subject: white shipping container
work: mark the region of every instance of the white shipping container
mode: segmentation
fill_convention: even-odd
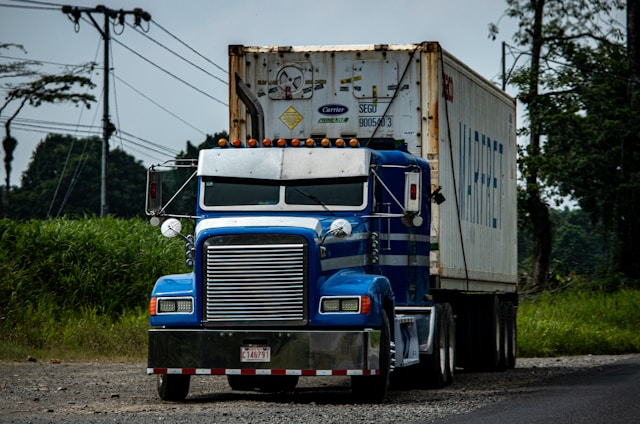
[[[406,144],[409,152],[426,158],[431,166],[432,191],[440,188],[446,202],[432,205],[430,266],[436,288],[460,290],[516,292],[517,274],[516,189],[516,144],[515,101],[441,48],[435,41],[415,44],[279,47],[230,46],[230,137],[245,140],[252,138],[352,138],[364,139],[386,137]],[[245,84],[261,106],[266,131],[254,123],[240,98],[242,94],[238,84]]]

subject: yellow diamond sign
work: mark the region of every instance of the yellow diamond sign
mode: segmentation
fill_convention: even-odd
[[[291,131],[304,119],[302,115],[291,105],[279,118]]]

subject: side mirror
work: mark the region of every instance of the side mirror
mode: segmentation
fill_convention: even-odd
[[[416,172],[407,172],[405,175],[405,187],[404,208],[404,212],[407,213],[419,214],[421,209],[421,200],[422,196],[421,183],[421,174]]]
[[[153,215],[151,216],[159,215],[163,208],[162,197],[162,172],[155,170],[153,167],[147,170],[147,179],[146,196],[145,211],[147,215]]]
[[[176,236],[180,236],[185,237],[181,233],[182,227],[181,223],[178,219],[174,218],[169,218],[164,221],[161,226],[161,231],[162,235],[168,238],[172,238]]]

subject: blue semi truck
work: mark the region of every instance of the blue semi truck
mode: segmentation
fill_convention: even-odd
[[[515,101],[459,62],[433,41],[419,44],[298,47],[230,47],[230,137],[215,148],[201,150],[197,159],[151,167],[148,173],[147,212],[166,236],[185,238],[189,273],[159,277],[151,293],[148,374],[158,374],[158,393],[162,400],[183,400],[188,394],[191,376],[210,375],[226,376],[233,390],[293,391],[300,376],[350,376],[354,396],[365,402],[382,402],[390,382],[437,388],[451,384],[456,367],[497,371],[515,366],[517,293],[516,270]],[[197,187],[194,210],[179,214],[166,212],[175,195],[166,200],[161,193],[164,166],[190,168]],[[180,219],[194,219],[194,234],[182,235]]]

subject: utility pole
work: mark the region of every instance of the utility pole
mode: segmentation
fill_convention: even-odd
[[[109,77],[110,67],[109,63],[110,29],[110,19],[114,20],[114,24],[124,25],[126,15],[134,15],[134,25],[139,26],[142,20],[147,22],[151,20],[151,15],[140,8],[126,11],[121,9],[117,10],[111,9],[99,4],[94,8],[70,6],[64,5],[61,10],[74,22],[76,32],[79,32],[79,22],[83,12],[86,14],[101,35],[104,41],[103,78],[103,131],[101,165],[101,203],[100,216],[105,218],[108,214],[107,189],[108,175],[108,167],[107,167],[109,148],[109,139],[111,135],[116,129],[114,125],[110,120],[109,111]],[[102,28],[91,14],[103,14],[104,20]]]

